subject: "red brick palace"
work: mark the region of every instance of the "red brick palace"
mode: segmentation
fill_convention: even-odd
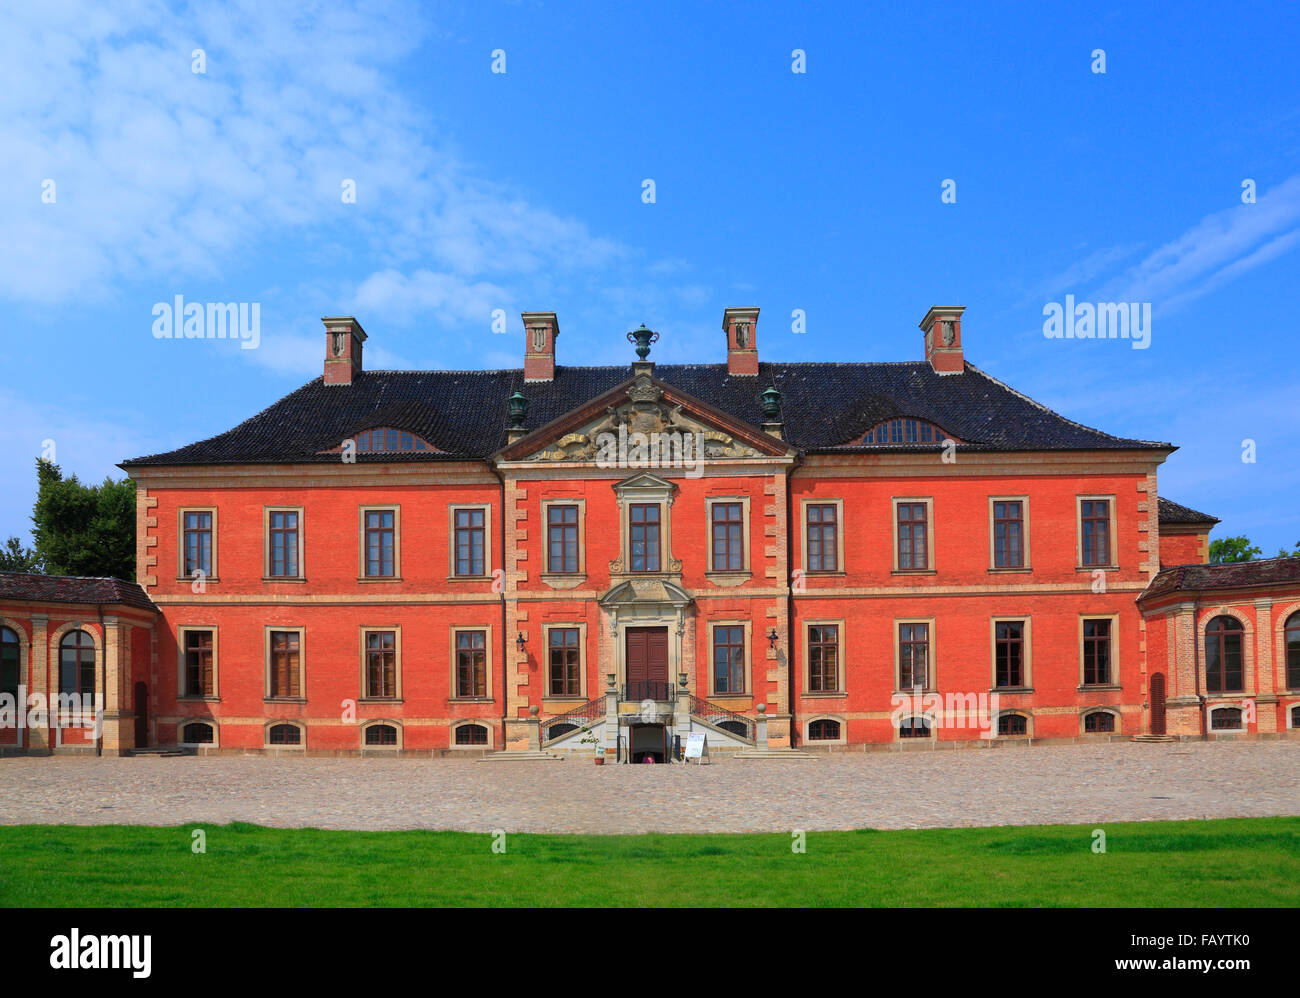
[[[4,689],[105,696],[102,732],[63,731],[51,720],[0,732],[11,751],[195,746],[215,751],[346,752],[594,752],[663,759],[691,732],[706,732],[711,747],[759,754],[824,746],[1287,732],[1300,724],[1300,559],[1206,567],[1211,517],[1158,497],[1158,471],[1173,445],[1113,436],[1064,419],[966,361],[960,307],[934,307],[924,315],[922,359],[887,363],[790,363],[759,361],[757,308],[726,308],[718,363],[659,365],[647,358],[658,333],[632,332],[638,358],[621,368],[559,365],[555,313],[525,313],[523,368],[492,371],[366,371],[361,360],[367,335],[355,318],[324,319],[324,374],[227,432],[177,450],[122,463],[137,485],[138,585],[0,575]]]

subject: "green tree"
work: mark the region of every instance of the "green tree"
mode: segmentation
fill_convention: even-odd
[[[1214,564],[1220,564],[1250,561],[1262,553],[1260,548],[1251,545],[1249,539],[1244,536],[1218,538],[1210,543],[1209,550],[1209,563]]]
[[[29,572],[38,572],[42,570],[40,557],[34,549],[24,546],[19,538],[11,535],[0,550],[0,571]]]
[[[58,465],[38,458],[38,494],[33,517],[36,556],[42,561],[44,570],[52,575],[108,576],[130,581],[135,579],[135,486],[129,478],[118,481],[108,478],[99,486],[82,485],[74,474],[65,479]]]
[[[1300,542],[1296,543],[1295,550],[1289,551],[1284,547],[1279,550],[1278,558],[1291,558],[1295,557],[1300,558]]]

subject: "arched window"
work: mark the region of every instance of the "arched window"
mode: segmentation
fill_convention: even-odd
[[[555,739],[574,731],[578,730],[578,725],[570,723],[563,722],[552,725],[545,729],[544,737],[549,740]]]
[[[808,741],[839,741],[841,727],[839,722],[831,719],[821,719],[810,722],[808,729]]]
[[[83,630],[72,630],[62,637],[59,648],[59,695],[72,694],[80,697],[93,696],[95,692],[95,647],[91,636]]]
[[[1219,615],[1211,620],[1205,631],[1205,659],[1206,691],[1210,693],[1243,692],[1242,650],[1243,646],[1243,624],[1233,616]]]
[[[904,719],[901,723],[899,731],[900,738],[909,739],[925,739],[931,736],[931,725],[927,718],[914,716]]]
[[[863,444],[888,445],[902,445],[922,443],[940,443],[949,438],[949,434],[938,426],[927,421],[913,418],[896,418],[878,424],[866,432],[859,442]]]
[[[455,729],[455,744],[467,746],[488,745],[488,729],[482,724],[462,724]]]
[[[436,451],[437,449],[420,437],[410,432],[389,427],[379,427],[362,431],[355,436],[356,448],[358,453]]]
[[[1287,619],[1285,627],[1286,669],[1287,685],[1288,689],[1300,689],[1300,611],[1296,611]]]
[[[1243,729],[1243,719],[1242,712],[1239,708],[1227,707],[1221,707],[1212,710],[1210,716],[1210,730],[1223,730],[1227,731]]]
[[[1300,705],[1295,705],[1290,709],[1291,719],[1291,726],[1294,730],[1300,728]]]
[[[732,734],[742,738],[748,738],[748,729],[744,722],[737,720],[723,720],[717,723],[720,728]]]
[[[302,741],[302,729],[295,724],[282,723],[271,726],[268,732],[268,744],[279,746],[300,746]]]
[[[397,730],[394,726],[386,724],[375,724],[368,726],[365,730],[365,745],[370,746],[397,746]]]
[[[21,645],[17,632],[7,627],[0,627],[0,693],[8,693],[17,698],[17,693],[21,680]]]
[[[182,726],[180,733],[180,740],[182,744],[197,745],[209,745],[214,743],[215,737],[215,732],[212,725],[204,722],[191,722]]]
[[[1001,714],[998,720],[998,736],[1023,736],[1027,734],[1028,722],[1025,715],[1014,713]]]
[[[1115,729],[1115,718],[1113,714],[1107,711],[1093,711],[1084,715],[1083,721],[1085,733],[1113,733]]]

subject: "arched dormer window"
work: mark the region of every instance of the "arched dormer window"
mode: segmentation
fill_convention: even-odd
[[[924,420],[912,418],[896,418],[879,423],[867,431],[858,443],[870,445],[900,445],[934,443],[939,444],[952,436],[937,425]]]
[[[410,432],[390,427],[377,427],[359,432],[354,436],[357,453],[383,453],[435,451],[439,450],[422,438]]]

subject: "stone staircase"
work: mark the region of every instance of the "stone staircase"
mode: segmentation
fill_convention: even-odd
[[[1131,737],[1131,742],[1149,743],[1174,743],[1179,741],[1178,737],[1173,735],[1142,734]]]

